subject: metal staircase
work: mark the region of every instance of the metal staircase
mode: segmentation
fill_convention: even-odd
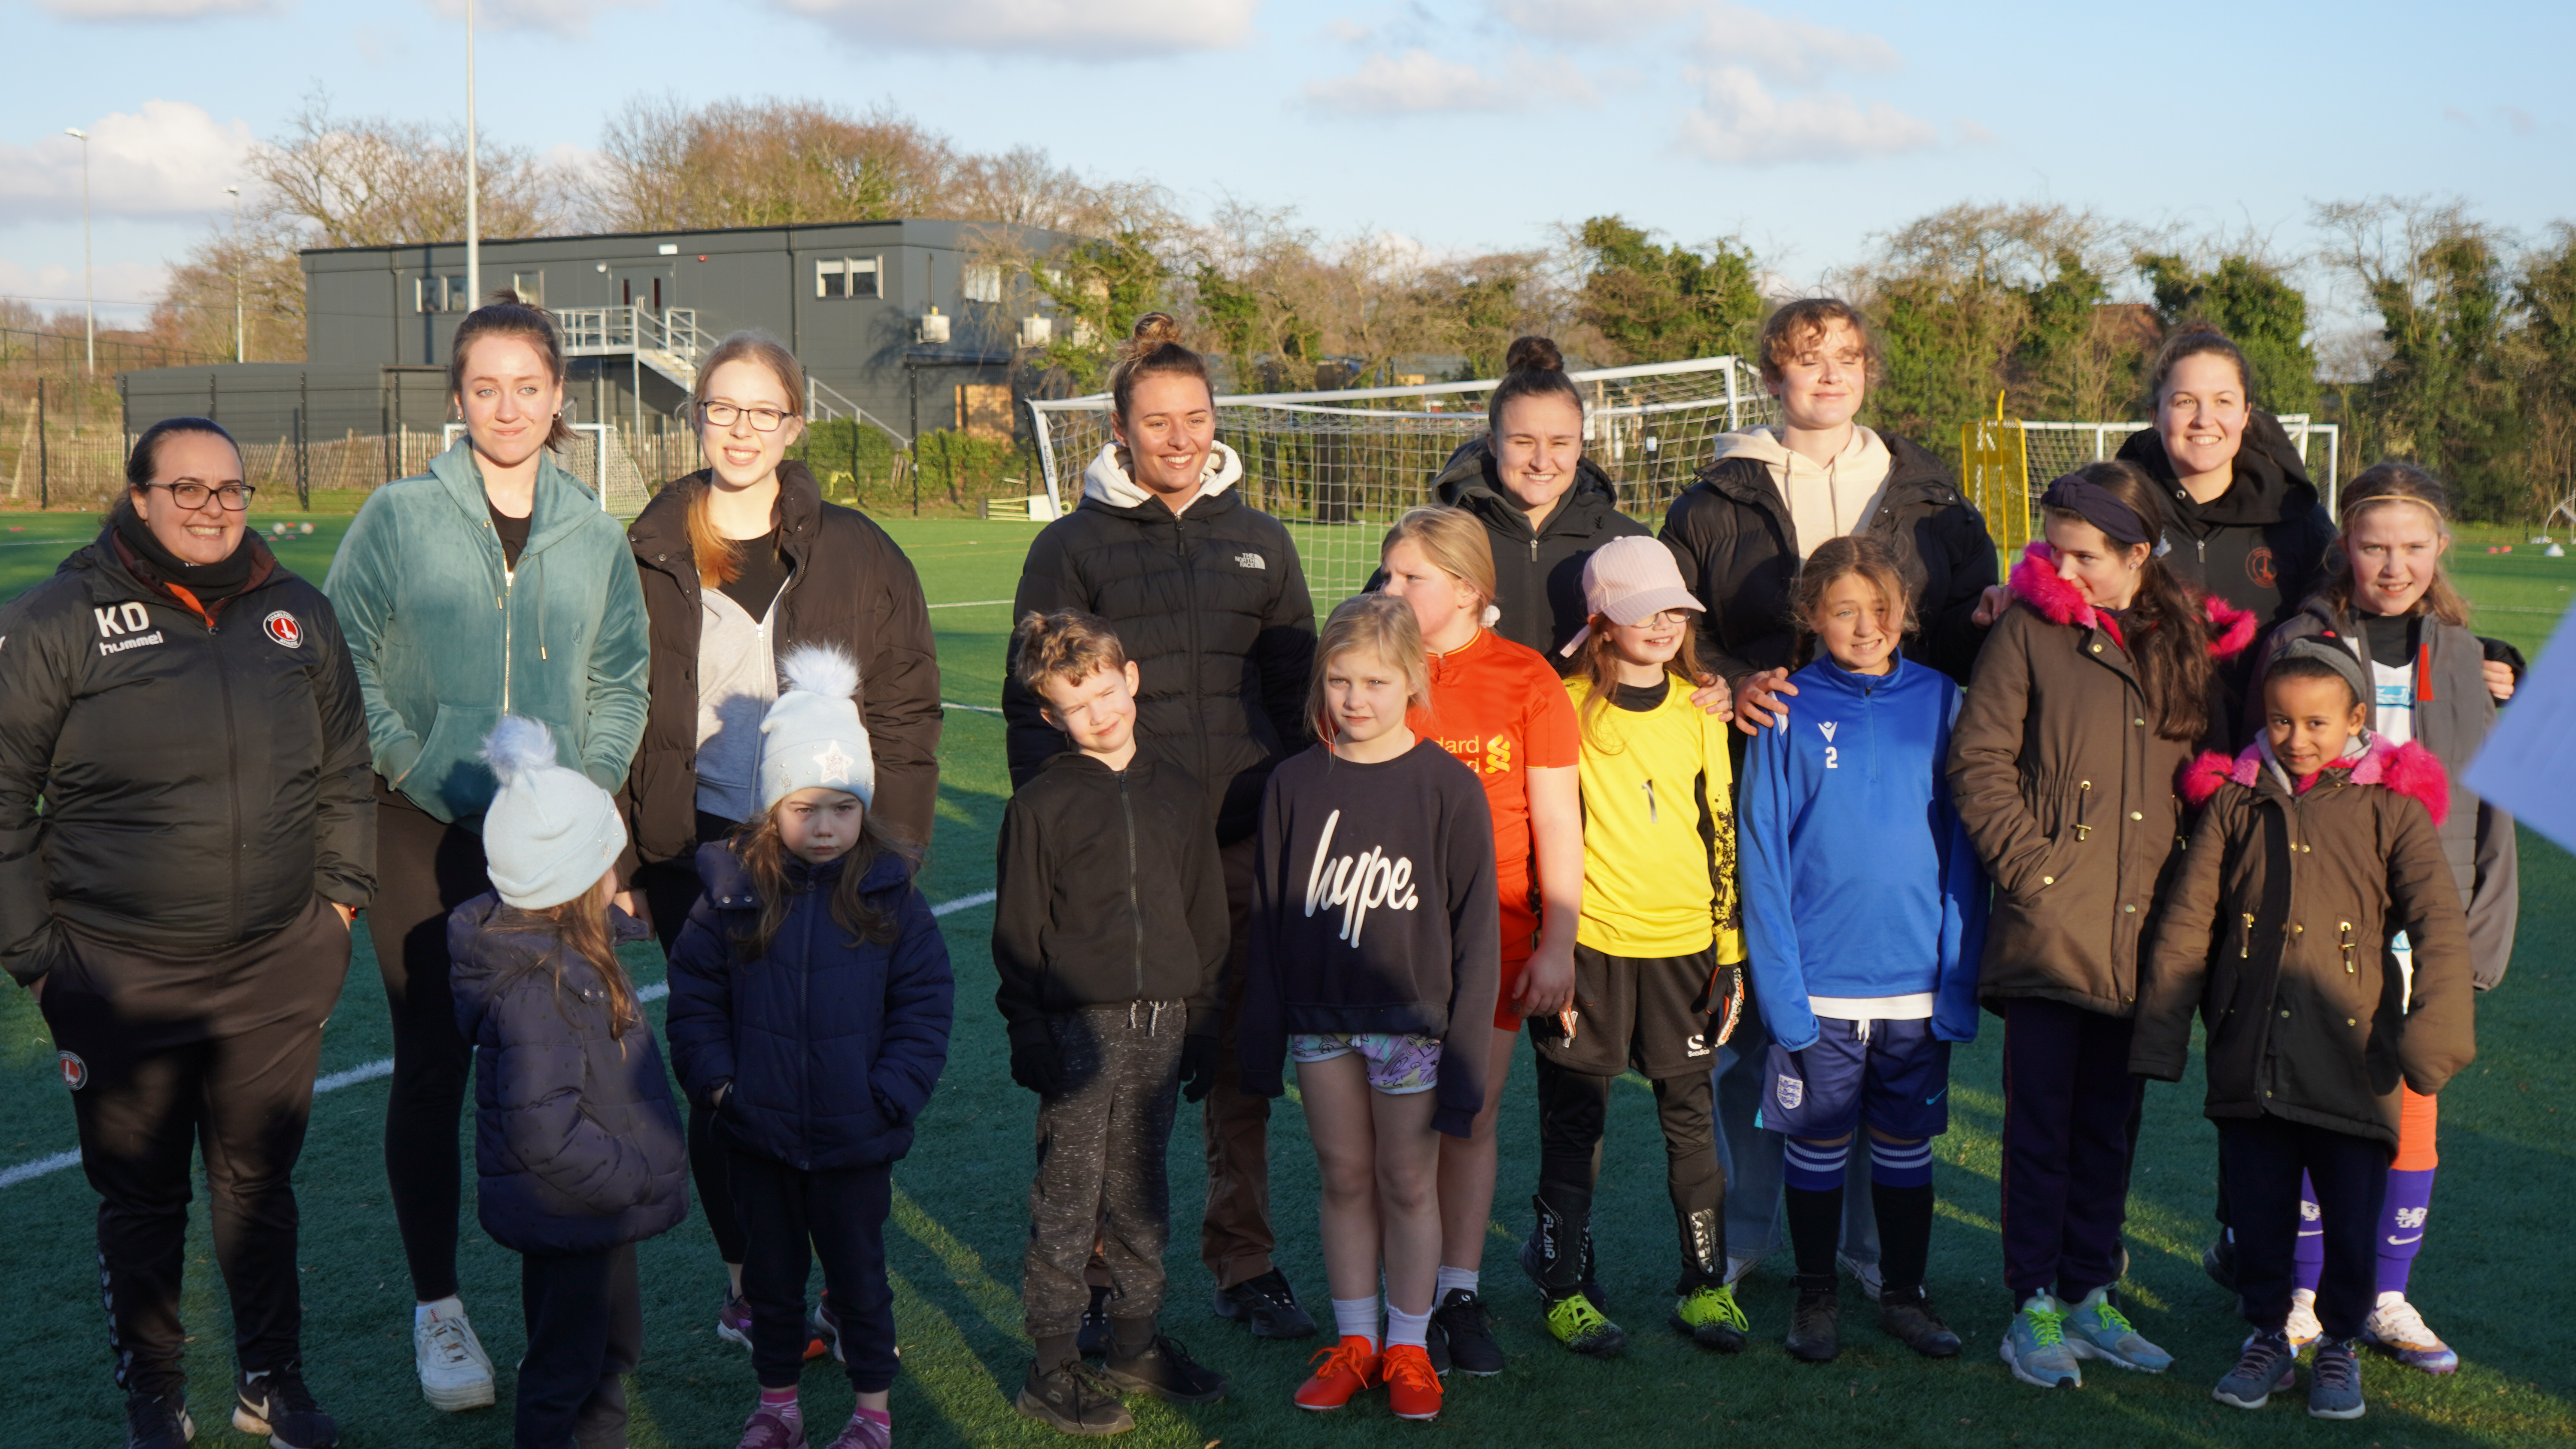
[[[829,421],[842,417],[850,417],[875,427],[888,435],[899,449],[910,449],[911,440],[828,385],[807,374],[808,398],[807,415],[811,421]]]
[[[554,313],[568,356],[630,356],[685,391],[693,390],[701,358],[712,348],[714,340],[697,327],[694,308],[666,308],[658,313],[642,306],[622,305],[605,307],[560,309]]]

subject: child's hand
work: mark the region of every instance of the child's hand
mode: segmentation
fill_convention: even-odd
[[[2010,606],[2012,596],[2008,588],[2002,585],[1989,585],[1982,591],[1979,603],[1972,614],[1971,623],[1978,628],[1989,627],[2003,616]]]
[[[2515,676],[2511,665],[2503,660],[2482,660],[2482,676],[2488,692],[2498,702],[2510,701],[2515,691]]]
[[[1749,735],[1756,735],[1786,717],[1787,709],[1780,696],[1795,696],[1801,691],[1789,681],[1789,670],[1776,668],[1756,672],[1745,677],[1737,689],[1734,711],[1734,722],[1741,731]]]
[[[1183,1099],[1191,1104],[1205,1100],[1216,1084],[1219,1054],[1217,1037],[1211,1035],[1194,1035],[1186,1037],[1179,1068]]]
[[[1560,1012],[1571,1004],[1575,985],[1575,970],[1571,944],[1569,940],[1553,949],[1543,942],[1526,965],[1513,1007],[1522,1017],[1542,1017]]]
[[[1064,1074],[1061,1052],[1053,1041],[1016,1044],[1011,1049],[1010,1074],[1016,1084],[1043,1097],[1056,1095],[1062,1087]]]

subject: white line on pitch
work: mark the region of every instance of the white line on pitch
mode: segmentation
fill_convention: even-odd
[[[0,1190],[80,1164],[80,1155],[76,1149],[0,1169]],[[390,1057],[371,1061],[316,1079],[313,1090],[316,1096],[392,1075],[394,1063]],[[936,918],[995,902],[996,890],[988,890],[938,904],[931,909]],[[658,982],[641,987],[636,993],[639,1001],[654,1001],[668,996],[668,982]]]
[[[979,601],[958,601],[924,605],[930,609],[937,609],[1007,605],[1013,603],[1011,598]]]

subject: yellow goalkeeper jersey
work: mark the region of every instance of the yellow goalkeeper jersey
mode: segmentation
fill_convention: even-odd
[[[1579,677],[1566,682],[1582,724],[1579,778],[1584,816],[1585,886],[1577,934],[1579,943],[1608,954],[1633,957],[1679,957],[1715,946],[1720,963],[1743,960],[1726,722],[1691,704],[1687,685],[1667,674],[1662,701],[1647,709],[1630,708],[1649,692],[1630,686],[1596,710],[1588,709],[1589,684]]]

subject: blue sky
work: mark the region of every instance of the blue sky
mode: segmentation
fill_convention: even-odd
[[[1391,230],[1443,251],[1541,246],[1557,223],[1614,210],[1684,242],[1739,235],[1793,285],[1866,255],[1873,236],[1956,200],[2059,200],[2141,223],[2264,235],[2285,256],[2311,248],[2310,203],[2380,194],[2459,196],[2481,216],[2532,239],[2576,210],[2576,119],[2562,70],[2576,43],[2576,5],[2470,0],[2449,4],[1920,4],[1857,0],[1831,7],[1682,0],[638,0],[480,0],[481,119],[488,135],[539,150],[596,147],[604,118],[636,94],[805,96],[863,108],[885,101],[974,150],[1033,144],[1092,176],[1158,181],[1202,213],[1225,198],[1290,208],[1328,237]],[[344,113],[441,120],[462,113],[462,0],[0,0],[0,39],[17,64],[0,100],[0,294],[77,299],[80,289],[79,152],[62,127],[91,130],[98,295],[150,299],[165,261],[221,216],[244,144],[274,133],[317,87]]]

